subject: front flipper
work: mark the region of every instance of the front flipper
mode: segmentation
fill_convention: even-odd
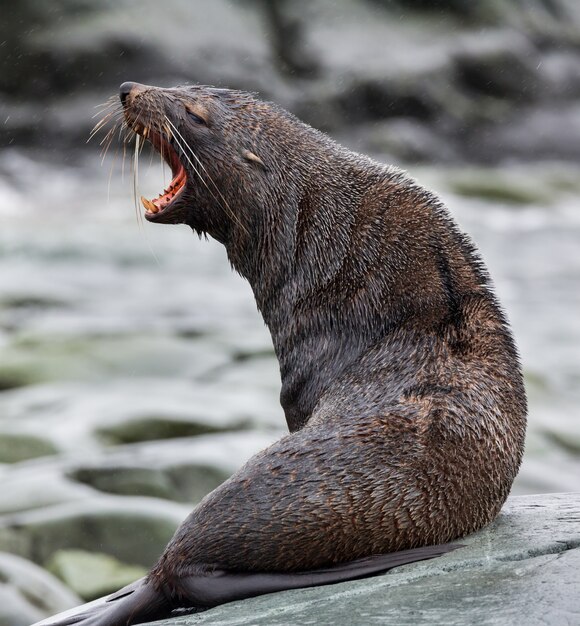
[[[312,587],[362,578],[387,571],[395,567],[413,562],[435,558],[463,546],[459,544],[444,544],[436,546],[429,546],[369,557],[321,569],[302,572],[280,573],[276,572],[266,573],[232,572],[221,570],[215,570],[180,579],[178,593],[194,606],[200,608],[208,608],[232,601],[284,590]]]

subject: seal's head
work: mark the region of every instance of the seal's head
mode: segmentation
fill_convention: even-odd
[[[262,155],[268,142],[261,139],[263,128],[259,120],[272,107],[255,99],[251,94],[238,91],[199,86],[185,86],[165,89],[131,82],[121,84],[120,94],[125,120],[130,129],[150,142],[171,168],[173,177],[168,187],[155,200],[142,199],[147,221],[159,223],[188,223],[196,232],[207,233],[225,243],[236,233],[252,231],[252,222],[260,212],[261,198],[269,189],[267,160]]]

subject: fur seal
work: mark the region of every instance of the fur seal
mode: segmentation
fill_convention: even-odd
[[[516,348],[485,269],[470,240],[462,234],[438,199],[399,170],[345,149],[279,107],[244,92],[196,86],[165,89],[125,82],[121,87],[122,109],[127,126],[161,152],[174,174],[169,187],[155,200],[142,199],[150,223],[182,223],[223,243],[232,266],[251,284],[258,307],[270,330],[281,373],[281,399],[290,433],[262,452],[208,496],[187,517],[147,577],[103,601],[45,625],[125,626],[166,616],[179,607],[206,607],[271,591],[329,583],[370,575],[401,564],[440,555],[455,547],[447,543],[483,527],[495,518],[508,494],[522,458],[526,421],[526,401]]]

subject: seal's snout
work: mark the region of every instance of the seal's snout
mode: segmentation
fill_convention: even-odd
[[[128,81],[121,84],[119,92],[119,96],[121,101],[124,106],[128,97],[133,90],[137,91],[140,86],[138,83]]]

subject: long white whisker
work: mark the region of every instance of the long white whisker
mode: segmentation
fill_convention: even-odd
[[[118,140],[122,147],[122,161],[121,166],[122,180],[125,176],[125,163],[127,156],[127,145],[134,135],[135,139],[134,154],[130,162],[133,175],[133,194],[136,217],[139,229],[144,232],[149,249],[156,263],[160,265],[159,259],[153,250],[150,242],[147,237],[147,233],[143,231],[143,218],[138,197],[139,175],[139,157],[145,142],[141,140],[141,136],[130,128],[123,114],[123,110],[116,97],[112,97],[102,105],[98,105],[99,111],[92,117],[102,116],[92,129],[87,142],[94,138],[96,134],[111,122],[111,126],[100,141],[101,149],[101,164],[106,157],[118,130]],[[116,158],[119,154],[119,147],[117,147],[108,177],[108,197],[110,203],[110,195],[111,181]],[[139,121],[139,116],[135,123]]]
[[[188,155],[186,148],[187,148],[191,154],[191,150],[187,144],[184,147],[177,137],[174,137],[175,141],[194,172],[195,172],[201,182],[205,187],[211,195],[214,200],[220,205],[222,204],[219,199],[208,186],[201,173],[197,168]]]
[[[243,225],[232,210],[224,197],[199,158],[185,140],[183,136],[167,116],[165,118],[173,131],[175,139],[191,166],[214,199],[220,204],[221,203],[208,186],[201,174],[194,165],[188,156],[186,150],[188,151],[198,164],[203,171],[221,199],[223,203],[222,205],[231,218],[242,228],[246,234],[249,234]],[[181,141],[179,143],[178,136]]]
[[[136,133],[135,136],[135,146],[133,164],[133,192],[134,202],[136,214],[137,214],[139,210],[138,199],[138,169],[140,141],[140,135]]]
[[[103,164],[107,154],[109,150],[113,140],[115,132],[116,132],[117,122],[116,122],[107,133],[103,139],[100,143],[102,147],[101,156],[101,165]]]
[[[161,266],[159,259],[155,253],[146,232],[143,227],[143,218],[141,213],[138,195],[138,161],[142,146],[140,134],[135,133],[135,147],[133,165],[133,180],[134,182],[133,189],[135,209],[139,228],[145,236],[148,248],[158,266]]]
[[[87,143],[93,138],[95,134],[99,132],[108,122],[116,117],[119,118],[120,111],[116,110],[114,111],[110,111],[105,114],[102,119],[97,122],[91,131]],[[114,123],[115,127],[118,122],[118,118]]]

